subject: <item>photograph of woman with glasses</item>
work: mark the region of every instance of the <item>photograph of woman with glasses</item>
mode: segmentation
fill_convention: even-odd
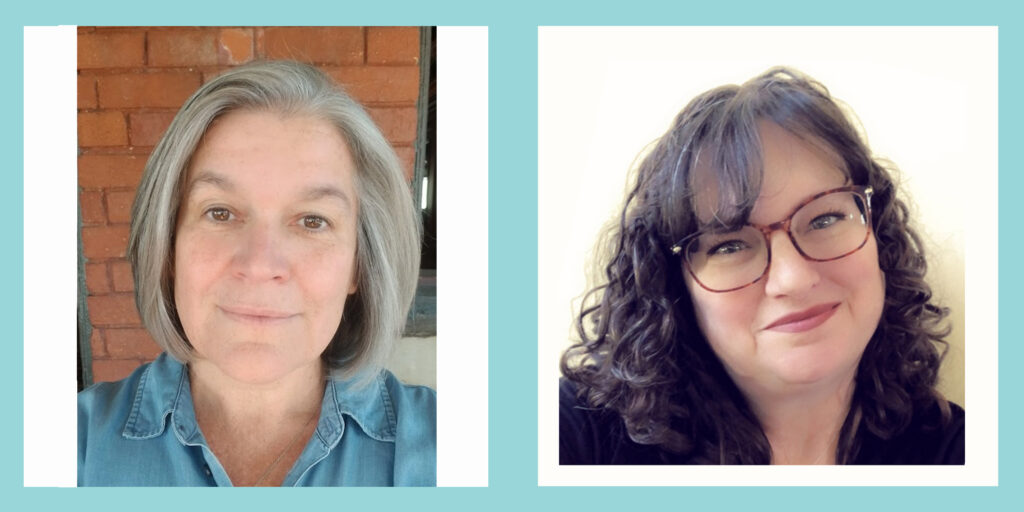
[[[964,464],[964,410],[935,389],[946,348],[947,309],[936,303],[925,279],[926,261],[921,242],[889,169],[877,158],[824,85],[794,69],[773,68],[745,83],[714,88],[693,99],[640,163],[622,209],[602,245],[608,252],[600,282],[586,294],[576,320],[577,340],[561,357],[559,464]]]

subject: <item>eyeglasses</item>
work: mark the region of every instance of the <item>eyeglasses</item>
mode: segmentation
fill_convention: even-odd
[[[684,267],[701,287],[712,292],[727,292],[742,289],[759,281],[767,272],[771,261],[770,234],[777,230],[784,230],[799,253],[808,260],[820,262],[836,260],[854,253],[865,245],[871,233],[870,204],[873,188],[865,186],[846,186],[819,193],[803,201],[787,218],[769,225],[746,224],[738,229],[706,229],[686,237],[671,247],[673,254],[682,255]]]

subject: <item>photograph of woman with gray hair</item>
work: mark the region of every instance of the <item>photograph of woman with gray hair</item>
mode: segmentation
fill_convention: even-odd
[[[382,366],[400,335],[416,288],[420,254],[420,221],[397,155],[363,108],[317,68],[291,61],[261,61],[231,69],[203,84],[178,112],[148,161],[132,207],[128,256],[134,278],[136,303],[143,324],[165,352],[121,381],[97,384],[79,393],[78,485],[82,486],[430,486],[435,484],[436,393],[427,387],[404,385]]]

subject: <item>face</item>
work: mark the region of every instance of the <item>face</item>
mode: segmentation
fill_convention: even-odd
[[[716,293],[705,290],[684,271],[688,289],[693,299],[698,324],[715,352],[739,387],[747,394],[783,394],[807,387],[846,383],[852,380],[861,356],[879,321],[884,300],[884,277],[879,267],[877,246],[873,234],[859,251],[840,259],[826,262],[809,261],[801,256],[784,231],[776,230],[770,236],[771,263],[766,275],[753,285],[732,292]],[[748,221],[755,224],[767,225],[784,219],[805,199],[817,193],[845,185],[846,179],[837,157],[819,146],[800,139],[775,124],[763,122],[759,127],[762,146],[764,173],[761,193]],[[713,205],[698,205],[698,216],[709,217]],[[703,197],[718,197],[713,185],[701,188]],[[697,177],[711,175],[710,169],[697,164]]]
[[[180,320],[197,359],[210,363],[231,378],[245,382],[271,382],[294,371],[320,365],[320,357],[339,327],[346,299],[356,291],[356,219],[358,211],[354,165],[345,141],[329,123],[321,119],[264,112],[236,111],[214,121],[192,159],[177,223],[175,252],[174,295]]]

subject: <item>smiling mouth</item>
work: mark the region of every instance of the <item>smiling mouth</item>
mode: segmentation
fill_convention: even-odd
[[[840,304],[839,302],[819,305],[797,313],[786,315],[776,320],[765,328],[765,330],[788,333],[797,333],[811,330],[822,324],[830,318],[835,312]]]
[[[234,320],[246,323],[265,324],[272,324],[282,322],[291,319],[297,315],[288,313],[270,310],[243,308],[235,308],[217,307],[226,316]]]

